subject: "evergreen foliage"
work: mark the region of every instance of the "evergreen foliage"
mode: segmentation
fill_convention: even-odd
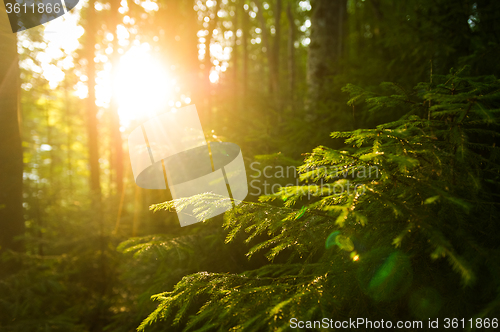
[[[250,244],[259,239],[247,253],[249,257],[262,250],[271,263],[243,273],[215,273],[201,272],[184,277],[172,290],[152,297],[161,303],[138,328],[147,331],[149,326],[164,319],[186,330],[242,330],[246,331],[285,330],[293,316],[307,321],[325,317],[340,320],[355,316],[396,320],[435,317],[495,317],[499,312],[498,276],[500,257],[498,246],[498,208],[499,182],[498,119],[500,96],[500,81],[492,76],[469,77],[467,67],[444,76],[433,76],[430,83],[419,83],[412,92],[392,83],[382,83],[382,89],[393,90],[392,94],[379,95],[352,85],[343,88],[351,97],[349,105],[366,104],[370,112],[383,112],[390,108],[404,109],[407,114],[398,120],[369,129],[331,133],[332,138],[344,138],[348,148],[336,150],[321,146],[312,151],[299,169],[303,186],[283,187],[279,193],[261,197],[259,203],[242,202],[225,215],[224,226],[228,231],[226,242],[234,241],[239,233]],[[180,209],[187,204],[197,204],[201,219],[215,197],[203,194],[189,199],[155,205],[152,209]],[[274,260],[284,255],[287,262],[279,263]]]

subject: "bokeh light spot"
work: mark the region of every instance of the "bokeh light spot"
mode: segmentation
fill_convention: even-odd
[[[378,302],[393,300],[398,298],[406,293],[412,282],[413,278],[413,273],[410,260],[406,254],[400,251],[389,247],[376,249],[364,254],[363,259],[358,270],[358,280],[364,292],[374,300]]]

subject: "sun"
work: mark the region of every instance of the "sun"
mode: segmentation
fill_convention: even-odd
[[[171,79],[164,65],[157,59],[151,55],[149,44],[144,43],[138,46],[134,46],[123,55],[118,63],[114,86],[119,115],[122,123],[130,123],[130,121],[145,117],[149,117],[169,109],[169,102],[173,97],[175,86],[175,80]]]

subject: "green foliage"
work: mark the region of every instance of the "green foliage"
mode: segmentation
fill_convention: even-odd
[[[79,239],[70,242],[75,251],[59,255],[40,255],[5,252],[1,257],[2,270],[0,282],[0,330],[8,332],[37,331],[58,331],[81,332],[88,331],[92,326],[97,327],[105,325],[108,319],[117,308],[117,304],[113,297],[114,290],[105,290],[107,283],[119,286],[114,271],[117,255],[110,252],[106,252],[107,271],[103,271],[101,262],[103,258],[95,247],[99,242],[99,238],[88,233],[83,241]]]
[[[161,303],[138,328],[142,331],[164,319],[186,330],[242,330],[247,331],[286,330],[292,317],[308,320],[327,318],[365,317],[391,319],[418,318],[420,313],[408,309],[408,303],[430,300],[433,306],[430,314],[438,316],[487,316],[498,312],[498,273],[500,258],[498,247],[498,204],[496,198],[499,192],[498,114],[500,81],[493,77],[469,77],[465,68],[445,76],[435,76],[432,83],[420,83],[411,94],[395,84],[383,83],[382,88],[392,88],[397,94],[378,95],[350,85],[344,90],[351,94],[351,104],[365,103],[372,112],[379,112],[389,107],[404,109],[407,113],[401,119],[369,129],[331,133],[333,138],[344,138],[348,148],[338,151],[320,145],[308,155],[300,169],[303,186],[283,187],[279,193],[261,197],[259,203],[242,202],[225,215],[224,226],[227,230],[226,242],[234,241],[239,236],[245,237],[247,243],[258,241],[246,254],[250,257],[261,251],[270,260],[270,264],[242,273],[213,273],[201,272],[184,277],[172,290],[152,297]],[[154,210],[180,208],[187,204],[196,204],[201,218],[217,197],[204,193],[194,198],[152,206]],[[284,256],[287,262],[281,263],[274,261]],[[471,295],[481,293],[471,302]]]

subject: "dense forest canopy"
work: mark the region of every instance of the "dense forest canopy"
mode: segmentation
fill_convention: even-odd
[[[497,329],[500,316],[500,186],[499,115],[500,107],[500,2],[493,0],[84,0],[65,14],[37,27],[22,29],[24,17],[8,10],[23,10],[22,1],[5,0],[0,9],[0,297],[0,331],[261,331],[398,328],[409,330],[447,329],[476,330]],[[146,133],[146,123],[159,123],[159,115],[180,114],[195,104],[205,142],[211,146],[212,171],[223,168],[213,161],[217,152],[236,145],[240,147],[249,190],[244,200],[224,199],[210,191],[179,199],[171,189],[142,189],[138,184],[129,137],[135,130]],[[178,215],[190,210],[200,222],[181,228]],[[174,163],[162,162],[165,179]],[[185,172],[196,163],[180,165],[174,171]]]

